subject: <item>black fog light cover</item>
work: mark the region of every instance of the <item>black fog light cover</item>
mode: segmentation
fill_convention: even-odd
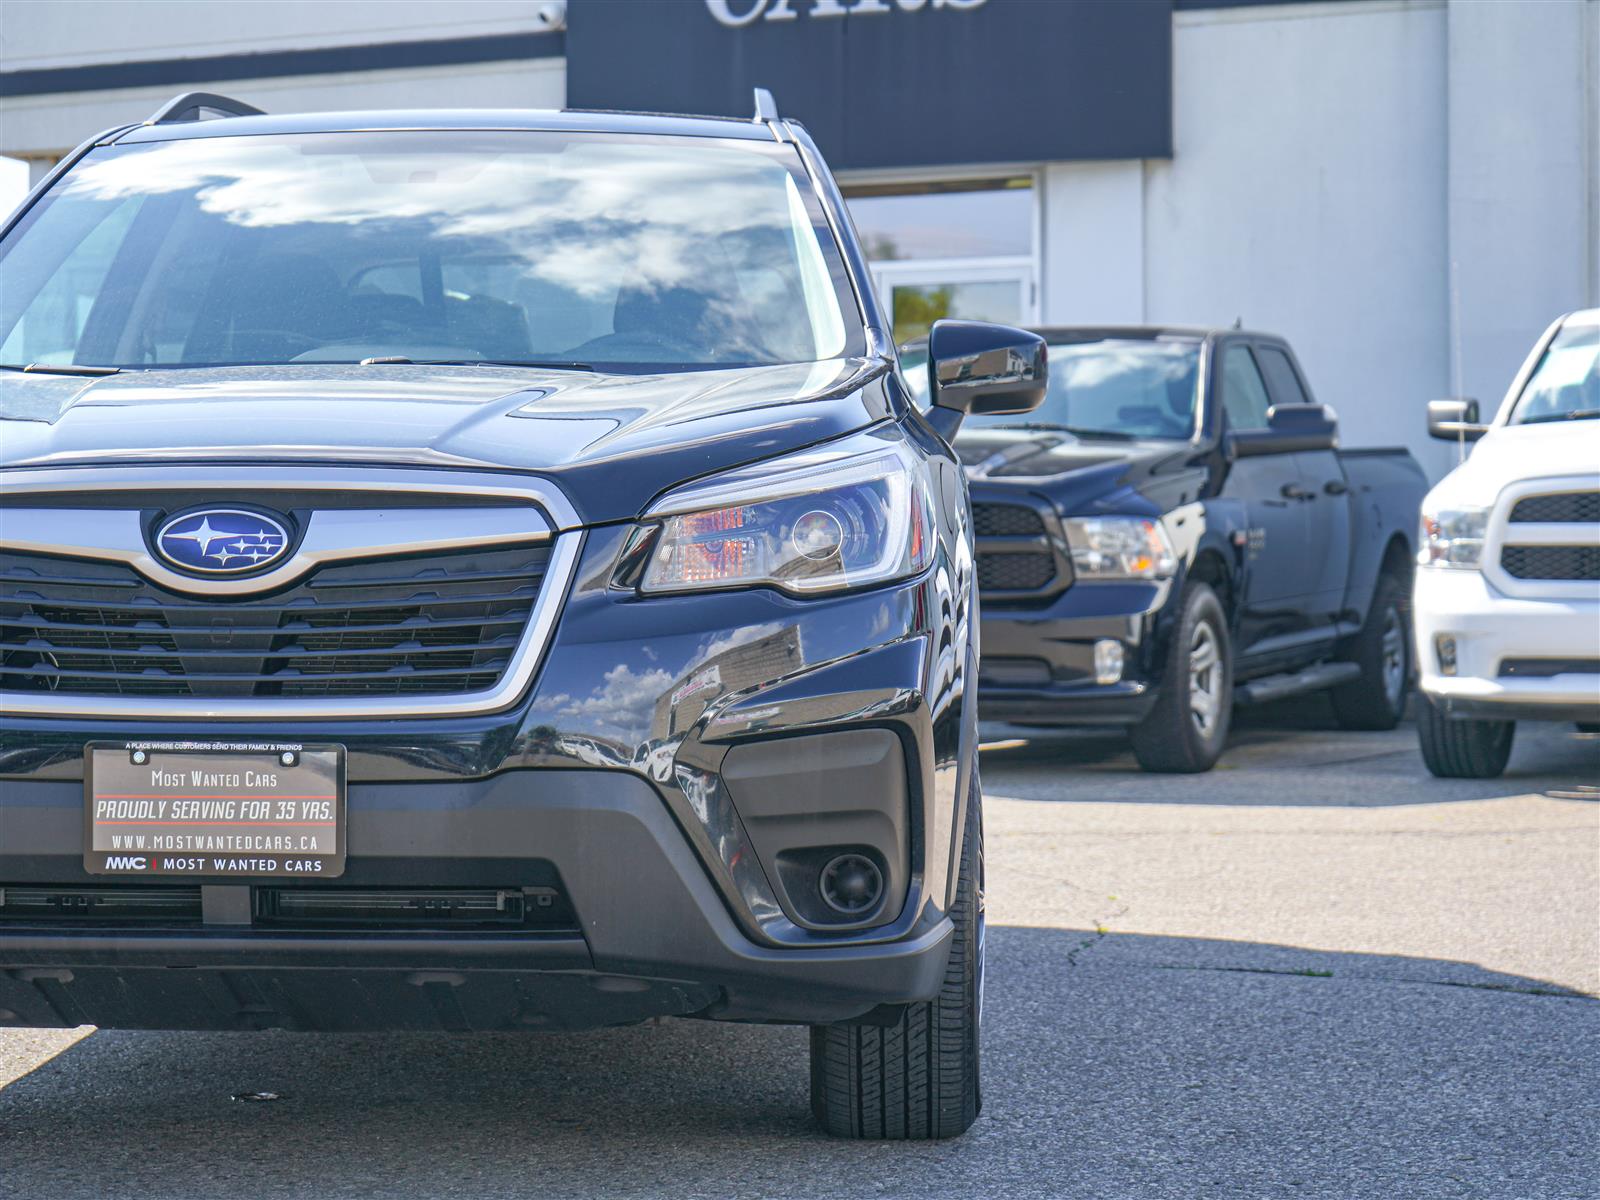
[[[877,906],[883,894],[884,886],[882,873],[875,862],[863,855],[851,853],[838,856],[824,866],[819,877],[819,890],[825,903],[833,910],[844,915],[856,916],[866,913]]]

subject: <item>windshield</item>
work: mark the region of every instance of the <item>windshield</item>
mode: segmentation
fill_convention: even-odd
[[[1510,418],[1511,425],[1600,417],[1600,324],[1568,323],[1556,334],[1524,388]]]
[[[89,364],[134,368],[364,360],[548,362],[634,371],[805,362],[861,353],[862,333],[835,245],[797,156],[787,147],[755,141],[542,132],[409,132],[210,138],[96,149],[51,190],[0,247],[0,364]]]
[[[1193,434],[1198,375],[1199,342],[1191,340],[1110,339],[1048,344],[1049,383],[1046,398],[1040,408],[1029,414],[967,417],[962,428],[1060,428],[1080,435],[1188,440]],[[920,400],[927,399],[926,341],[900,348],[902,368]]]

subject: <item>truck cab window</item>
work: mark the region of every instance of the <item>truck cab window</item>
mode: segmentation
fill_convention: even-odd
[[[1272,346],[1256,346],[1255,353],[1258,363],[1268,382],[1273,403],[1282,404],[1305,404],[1313,402],[1306,393],[1288,356],[1282,349]]]

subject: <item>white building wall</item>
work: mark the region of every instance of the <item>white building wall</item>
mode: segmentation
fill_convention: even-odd
[[[366,3],[325,3],[320,0],[158,0],[139,3],[66,3],[59,0],[5,0],[0,5],[0,60],[7,71],[518,33],[540,31],[542,0],[370,0]],[[565,100],[565,60],[546,58],[527,61],[415,68],[252,80],[196,81],[185,84],[10,98],[0,101],[0,153],[30,157],[37,178],[53,159],[99,130],[144,118],[179,91],[210,90],[234,96],[273,112],[430,107],[561,107]]]
[[[1042,173],[1041,310],[1046,321],[1057,324],[1139,324],[1145,322],[1144,196],[1144,164],[1134,161],[1047,164]]]
[[[1445,5],[1438,3],[1378,3],[1306,4],[1179,13],[1174,24],[1174,158],[1147,164],[1145,211],[1146,312],[1152,322],[1250,326],[1283,335],[1293,343],[1318,399],[1337,408],[1346,445],[1408,444],[1435,474],[1447,464],[1445,449],[1425,438],[1424,403],[1449,391],[1446,229]]]
[[[1561,312],[1595,303],[1600,274],[1600,211],[1597,207],[1595,175],[1600,149],[1600,117],[1595,57],[1600,39],[1600,4],[1578,0],[1548,0],[1509,9],[1504,4],[1454,3],[1448,12],[1448,225],[1453,338],[1452,391],[1481,399],[1485,416],[1493,411],[1534,338]]]

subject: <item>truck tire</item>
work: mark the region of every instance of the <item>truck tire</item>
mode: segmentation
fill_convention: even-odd
[[[1403,718],[1411,676],[1411,648],[1405,589],[1400,579],[1390,572],[1379,575],[1366,621],[1351,643],[1345,659],[1358,665],[1361,672],[1357,679],[1332,689],[1330,695],[1339,727],[1351,730],[1393,730]]]
[[[1221,755],[1231,721],[1233,674],[1228,622],[1220,601],[1210,586],[1198,581],[1187,584],[1181,598],[1181,616],[1170,640],[1155,707],[1130,731],[1135,758],[1145,771],[1167,773],[1196,773],[1210,770]]]
[[[1418,706],[1418,731],[1421,754],[1430,773],[1436,777],[1486,779],[1501,776],[1507,764],[1514,740],[1515,722],[1487,719],[1456,719],[1448,716],[1424,695]]]
[[[934,1001],[909,1004],[895,1025],[824,1025],[810,1028],[811,1106],[818,1122],[831,1135],[856,1139],[929,1140],[956,1137],[967,1130],[980,1113],[979,1042],[983,988],[984,932],[981,790],[975,768],[969,794],[956,901],[950,913],[955,928],[942,989]]]

